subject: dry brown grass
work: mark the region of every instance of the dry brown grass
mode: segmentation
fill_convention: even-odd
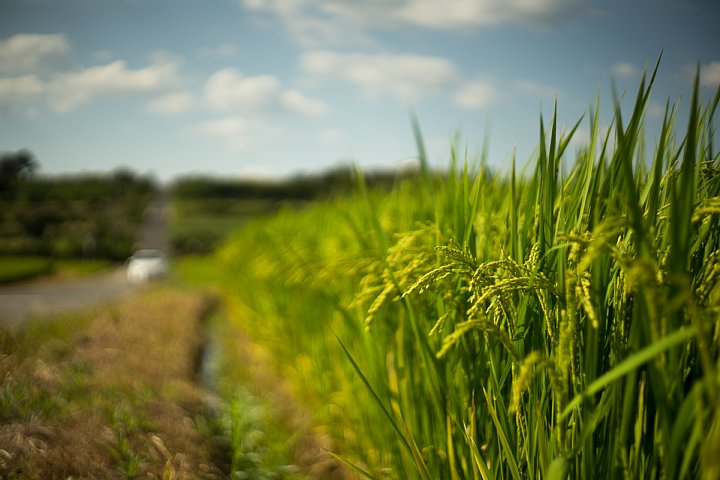
[[[224,474],[217,465],[217,452],[211,442],[204,418],[205,394],[196,385],[199,360],[205,340],[202,322],[210,307],[207,298],[181,291],[162,288],[146,292],[96,314],[87,327],[62,339],[46,342],[30,354],[13,352],[11,347],[0,357],[1,405],[4,411],[0,412],[0,478],[174,478],[178,479],[223,478]]]

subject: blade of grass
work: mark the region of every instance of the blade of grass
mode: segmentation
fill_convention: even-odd
[[[487,391],[483,387],[483,391],[491,418],[496,428],[495,431],[501,443],[503,453],[513,478],[517,480],[522,478],[513,452],[498,418],[497,413],[488,395]]]
[[[401,430],[390,412],[384,404],[375,390],[345,345],[340,339],[335,332],[332,332],[347,358],[376,403],[380,408],[384,415],[389,420],[391,425],[398,435],[404,447],[414,456],[415,453],[408,440]]]
[[[693,326],[687,326],[682,328],[628,357],[613,368],[590,384],[583,393],[575,396],[561,413],[559,419],[561,421],[567,418],[574,408],[578,407],[582,403],[584,399],[599,392],[608,385],[653,359],[661,353],[666,351],[682,343],[697,334],[697,328]]]
[[[341,456],[328,450],[323,450],[331,456],[345,465],[349,467],[360,474],[366,478],[373,480],[379,480],[369,472],[365,470],[353,463]]]
[[[494,477],[492,477],[488,468],[477,447],[475,441],[466,429],[463,429],[466,440],[470,446],[473,461],[483,480],[489,480]]]

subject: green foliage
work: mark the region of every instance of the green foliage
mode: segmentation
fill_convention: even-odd
[[[173,262],[173,274],[181,283],[206,290],[213,290],[223,283],[221,276],[222,270],[215,257],[208,255],[188,255],[176,258]]]
[[[226,213],[222,214],[210,214],[202,213],[176,213],[170,221],[169,230],[170,241],[174,252],[179,253],[207,253],[212,251],[225,240],[229,237],[232,231],[243,225],[247,218],[241,214]],[[231,213],[233,208],[229,208]]]
[[[0,152],[0,199],[5,198],[12,198],[16,193],[19,183],[24,179],[32,175],[37,168],[38,164],[31,152],[25,149],[14,152]]]
[[[198,176],[183,177],[176,180],[171,188],[174,198],[183,200],[214,199],[250,200],[282,203],[307,201],[350,192],[356,185],[356,172],[351,166],[339,166],[321,174],[311,175],[303,175],[281,180],[224,179]],[[398,172],[389,172],[377,171],[366,175],[366,182],[372,186],[391,187],[398,178],[416,175],[414,171]]]
[[[235,181],[216,180],[205,178],[186,178],[178,180],[172,189],[172,215],[169,222],[169,237],[174,252],[182,254],[198,254],[211,252],[227,238],[233,230],[241,226],[248,218],[269,213],[277,210],[279,204],[274,199],[264,196],[262,187],[255,184]]]
[[[562,166],[575,128],[559,131],[556,111],[548,125],[541,117],[539,147],[525,174],[495,175],[451,153],[451,168],[443,178],[427,174],[399,182],[390,192],[367,187],[361,180],[359,194],[249,223],[231,238],[217,256],[226,269],[232,311],[256,340],[266,346],[339,444],[338,456],[369,478],[716,478],[720,471],[716,453],[720,448],[720,390],[718,368],[720,357],[720,158],[710,145],[720,90],[711,103],[701,104],[697,82],[683,138],[677,139],[675,107],[668,106],[651,162],[644,161],[643,118],[655,72],[647,83],[643,78],[630,118],[624,119],[618,105],[612,128],[601,137],[597,108],[589,113],[590,141],[579,150],[567,173]],[[422,150],[419,126],[413,125]]]
[[[137,226],[142,219],[144,209],[155,192],[155,187],[149,179],[137,176],[128,171],[120,170],[111,175],[64,177],[19,177],[15,183],[12,192],[0,198],[0,253],[8,255],[44,255],[59,258],[101,258],[115,260],[123,260],[132,253]]]
[[[7,283],[17,282],[44,275],[52,274],[63,277],[77,277],[96,273],[108,267],[111,263],[106,260],[94,260],[60,259],[50,257],[28,256],[0,256],[0,284]]]

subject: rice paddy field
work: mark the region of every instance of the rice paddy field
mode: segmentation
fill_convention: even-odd
[[[687,118],[679,118],[674,104],[668,103],[660,132],[651,132],[656,144],[645,143],[644,114],[655,74],[641,83],[632,111],[617,110],[610,129],[602,129],[595,109],[572,128],[560,130],[555,117],[540,121],[537,154],[524,166],[494,173],[453,146],[447,173],[429,172],[418,125],[414,124],[423,169],[418,177],[401,179],[389,192],[365,188],[359,171],[357,194],[247,222],[217,253],[225,295],[234,321],[263,348],[278,374],[289,381],[293,394],[314,412],[311,427],[333,438],[333,454],[358,478],[485,479],[720,478],[720,224],[720,160],[712,137],[720,91],[704,99],[696,83]],[[590,128],[587,146],[572,152],[567,146],[581,121]]]

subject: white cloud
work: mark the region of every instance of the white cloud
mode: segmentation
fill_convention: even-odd
[[[329,111],[328,105],[319,100],[308,97],[297,90],[285,90],[280,97],[281,103],[290,111],[309,117],[316,117],[324,115]]]
[[[303,72],[315,77],[335,77],[348,81],[361,87],[366,95],[373,97],[388,95],[407,101],[412,101],[425,94],[432,93],[457,83],[460,77],[454,64],[448,60],[438,57],[409,54],[386,54],[342,53],[320,50],[305,52],[300,59],[300,67]]]
[[[319,138],[322,143],[329,144],[339,144],[347,141],[348,137],[346,133],[342,130],[337,128],[329,128],[320,132]]]
[[[498,94],[494,87],[488,83],[480,81],[476,81],[465,84],[454,94],[453,99],[456,105],[466,109],[475,110],[487,108],[497,102],[498,98]]]
[[[713,61],[708,64],[702,65],[701,70],[701,79],[703,84],[707,86],[716,87],[720,86],[720,61]]]
[[[204,122],[198,125],[197,130],[210,136],[223,137],[238,135],[244,135],[250,130],[248,122],[241,117],[233,116]]]
[[[119,60],[106,65],[91,67],[75,72],[60,74],[51,79],[47,85],[50,106],[58,111],[65,112],[73,109],[97,96],[106,95],[139,94],[153,92],[177,85],[178,79],[176,72],[177,64],[163,60],[139,69],[129,69],[123,61]]]
[[[191,129],[192,132],[208,137],[221,140],[228,144],[232,149],[240,151],[245,150],[254,144],[259,141],[264,141],[279,135],[279,128],[268,124],[255,118],[251,119],[238,116],[230,116],[201,122]]]
[[[640,71],[636,66],[627,62],[618,62],[613,65],[612,69],[612,73],[618,77],[623,78],[632,78],[638,76]]]
[[[3,100],[9,101],[13,99],[32,99],[42,95],[45,91],[45,86],[37,76],[28,74],[20,76],[7,78],[0,78],[0,104],[4,103]]]
[[[245,76],[239,70],[232,68],[225,68],[213,74],[208,80],[205,88],[204,99],[210,107],[220,110],[242,112],[255,112],[286,111],[309,117],[315,117],[325,115],[329,110],[327,104],[317,99],[312,98],[294,89],[282,89],[280,83],[277,78],[271,75]]]
[[[514,89],[521,93],[534,97],[553,99],[562,96],[562,91],[558,88],[552,86],[546,85],[527,79],[522,79],[513,82]]]
[[[257,12],[268,12],[277,16],[296,39],[306,45],[334,44],[368,40],[363,30],[380,27],[387,28],[410,26],[447,30],[509,24],[521,24],[535,26],[548,25],[589,11],[589,2],[585,0],[387,0],[381,1],[329,0],[239,0],[247,9]]]
[[[301,45],[308,48],[321,46],[329,44],[335,45],[342,44],[371,44],[370,39],[363,33],[363,29],[349,18],[335,16],[330,22],[325,15],[317,16],[303,12],[299,7],[292,12],[282,11],[281,19],[293,38]]]
[[[224,140],[230,144],[235,150],[242,150],[250,146],[251,142],[251,125],[241,117],[233,116],[224,118],[202,122],[194,128],[195,131],[210,137],[219,138]]]
[[[55,83],[66,88],[76,88],[91,92],[116,93],[153,91],[176,84],[177,80],[174,63],[158,63],[134,70],[127,67],[124,61],[118,60],[106,65],[87,68],[83,70],[58,76]]]
[[[168,115],[172,115],[185,113],[195,108],[197,102],[193,96],[184,92],[172,92],[157,98],[149,102],[147,106],[148,110],[152,112]]]
[[[397,10],[398,17],[413,25],[441,29],[446,29],[511,24],[543,25],[567,18],[577,13],[587,3],[581,0],[411,0],[399,2],[402,6]]]
[[[205,90],[205,97],[208,103],[215,108],[229,110],[255,110],[265,108],[271,104],[280,91],[279,81],[273,75],[264,75],[249,77],[243,75],[240,71],[233,68],[225,68],[212,75],[207,82]]]
[[[335,44],[353,42],[368,43],[368,39],[362,31],[361,25],[368,19],[361,19],[353,14],[348,15],[340,12],[335,12],[342,2],[307,0],[288,1],[284,0],[239,0],[247,9],[257,12],[268,12],[277,16],[296,41],[307,47],[314,47],[330,43]]]
[[[720,60],[715,60],[708,63],[700,65],[700,86],[715,88],[720,86]],[[679,72],[679,76],[692,85],[695,79],[697,72],[698,64],[692,64],[688,63],[681,66]]]
[[[47,35],[33,34],[19,34],[0,41],[0,105],[15,105],[29,108],[48,107],[59,112],[68,112],[98,96],[127,95],[140,95],[159,91],[177,85],[179,81],[177,72],[181,59],[163,53],[157,53],[152,56],[148,65],[136,69],[128,67],[124,61],[118,60],[95,66],[76,68],[71,67],[71,46],[64,34]],[[95,57],[109,57],[110,52],[102,52]]]
[[[0,71],[14,74],[53,70],[63,65],[65,58],[70,51],[70,44],[64,35],[60,34],[47,35],[33,34],[17,34],[5,40],[0,40]]]

